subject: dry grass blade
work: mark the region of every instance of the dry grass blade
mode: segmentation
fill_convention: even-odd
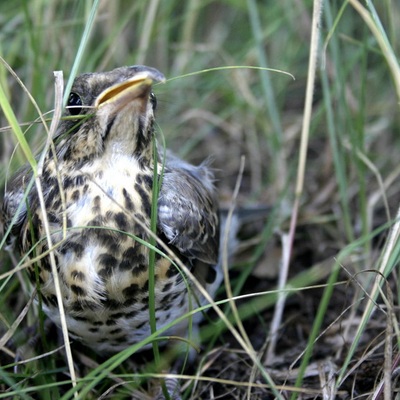
[[[255,352],[241,321],[235,301],[233,294],[229,276],[229,241],[233,239],[230,238],[230,231],[232,228],[232,223],[236,200],[239,192],[243,174],[245,163],[245,158],[241,157],[240,167],[234,191],[233,190],[232,202],[228,212],[223,240],[222,260],[222,264],[224,275],[225,288],[227,293],[227,297],[240,333],[248,348],[253,354]]]
[[[300,145],[299,160],[298,164],[294,203],[292,211],[292,217],[290,222],[289,241],[289,249],[293,245],[295,232],[296,228],[301,196],[303,192],[306,167],[307,151],[309,143],[309,139],[312,111],[312,105],[316,74],[318,56],[320,32],[320,23],[322,12],[322,0],[314,0],[313,5],[313,14],[311,28],[311,34],[308,69],[303,120]],[[291,252],[289,252],[282,267],[283,272],[281,273],[280,284],[285,284],[289,270],[290,256]],[[279,306],[276,310],[276,322],[282,319],[284,298],[282,296],[279,302]],[[298,384],[303,380],[300,373],[296,383]],[[307,353],[303,363],[304,367],[307,363]],[[274,351],[269,350],[271,354]]]
[[[288,267],[290,263],[290,258],[292,241],[288,235],[282,234],[281,238],[282,242],[282,260],[280,263],[281,267],[279,272],[278,291],[279,295],[276,304],[273,318],[271,324],[270,332],[268,338],[268,346],[264,362],[266,365],[270,365],[275,354],[276,346],[278,338],[277,336],[279,331],[285,306],[286,294],[283,290],[287,283],[288,273]]]
[[[151,0],[148,4],[148,12],[146,13],[146,17],[144,23],[143,22],[144,29],[140,38],[137,61],[138,64],[144,64],[147,51],[148,51],[149,44],[153,26],[155,21],[156,14],[158,9],[160,0]]]
[[[72,342],[73,356],[67,362],[53,329],[44,330],[44,312],[32,303],[28,274],[34,264],[43,267],[53,252],[58,256],[68,244],[64,239],[87,227],[96,235],[97,226],[67,228],[66,213],[60,212],[60,226],[55,233],[50,216],[50,233],[19,256],[12,246],[21,211],[36,189],[34,178],[24,190],[22,204],[0,239],[0,248],[9,251],[0,255],[0,345],[0,398],[114,398],[151,398],[158,378],[182,381],[181,394],[184,399],[209,398],[262,399],[300,397],[304,399],[395,398],[399,379],[398,345],[400,334],[396,311],[399,307],[400,199],[399,135],[400,55],[400,3],[363,1],[329,2],[300,0],[276,2],[210,0],[130,2],[70,1],[17,0],[0,4],[0,103],[5,112],[0,117],[0,183],[7,193],[13,186],[12,174],[28,160],[36,177],[38,151],[44,147],[53,154],[51,138],[61,109],[58,104],[53,121],[44,110],[53,109],[52,71],[63,69],[68,80],[63,99],[67,98],[74,77],[79,73],[109,71],[116,67],[141,63],[157,68],[168,78],[164,85],[155,85],[157,139],[165,135],[166,147],[194,165],[211,158],[222,208],[228,209],[234,197],[235,212],[268,208],[267,216],[244,222],[237,237],[241,240],[225,283],[214,302],[192,275],[155,235],[149,249],[175,265],[209,303],[171,321],[174,326],[209,311],[200,328],[200,357],[181,375],[157,374],[174,353],[162,346],[161,338],[191,348],[191,338],[180,339],[154,324],[158,330],[138,344],[104,359]],[[155,366],[154,356],[141,350],[156,341],[159,345],[160,369]],[[60,160],[56,169],[62,211],[66,206]],[[246,158],[239,191],[235,190],[241,156]],[[97,191],[108,196],[106,184],[89,177]],[[136,232],[125,232],[124,236],[146,246]],[[39,319],[39,334],[34,341],[27,337]],[[27,359],[14,363],[22,348]],[[317,54],[321,56],[321,70],[316,69]],[[113,204],[126,214],[124,204]],[[73,361],[79,377],[74,381]],[[324,47],[318,45],[318,34],[323,39]]]
[[[63,82],[62,72],[58,71],[54,73],[55,79],[55,104],[54,113],[46,146],[38,166],[37,175],[35,179],[40,205],[42,212],[42,219],[49,250],[53,248],[53,242],[46,209],[45,201],[43,195],[42,184],[41,182],[44,157],[49,147],[50,147],[62,114]],[[69,370],[73,386],[76,386],[76,377],[69,337],[63,303],[63,299],[61,291],[56,261],[54,254],[51,250],[49,256],[56,294],[60,316],[61,326]],[[79,396],[78,392],[75,392],[75,399]]]
[[[394,325],[398,326],[398,322],[394,310],[393,295],[390,286],[386,280],[386,296],[383,292],[381,294],[385,302],[387,310],[387,325],[385,335],[385,343],[383,373],[383,378],[377,385],[375,390],[370,400],[376,400],[382,398],[383,393],[384,400],[392,400],[392,383],[393,379],[392,375],[393,371],[393,349],[392,344],[394,329]]]
[[[21,322],[25,317],[35,298],[36,294],[36,290],[34,290],[28,302],[17,318],[9,329],[0,339],[0,351],[4,351],[4,347],[6,344],[14,334]]]

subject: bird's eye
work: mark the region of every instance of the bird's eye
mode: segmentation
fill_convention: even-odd
[[[73,115],[77,115],[81,113],[82,109],[82,101],[79,95],[73,92],[71,92],[69,96],[67,106],[70,107],[69,110],[70,114]]]
[[[156,111],[157,103],[157,99],[155,95],[153,94],[155,93],[151,93],[150,96],[150,101],[152,105],[154,111],[155,109]]]

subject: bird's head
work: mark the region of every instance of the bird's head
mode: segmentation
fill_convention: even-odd
[[[144,66],[120,67],[109,72],[99,73],[88,73],[78,76],[74,82],[68,99],[65,117],[58,128],[56,140],[57,158],[61,160],[69,160],[75,163],[85,162],[106,154],[116,158],[120,154],[136,156],[140,160],[150,157],[156,99],[152,91],[152,84],[156,82],[162,82],[166,79],[158,70]]]

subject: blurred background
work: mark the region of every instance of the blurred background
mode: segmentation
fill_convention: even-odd
[[[235,263],[233,282],[237,294],[276,289],[282,254],[282,233],[287,233],[293,210],[307,80],[313,1],[303,0],[239,0],[137,1],[15,0],[0,3],[0,82],[33,152],[39,151],[46,138],[45,129],[37,122],[39,114],[28,94],[6,67],[6,62],[24,85],[50,123],[54,101],[53,71],[62,70],[66,84],[76,64],[78,73],[109,70],[122,65],[145,64],[155,67],[166,75],[167,82],[154,88],[158,100],[157,119],[159,137],[163,136],[168,147],[187,160],[197,164],[209,157],[213,160],[222,205],[229,206],[239,171],[241,156],[245,156],[245,169],[237,202],[240,207],[273,207],[270,216],[248,226],[242,233],[243,245]],[[364,9],[379,29],[373,31],[354,4],[367,5],[356,2],[325,1],[321,18],[321,34],[304,184],[291,258],[289,277],[300,288],[288,301],[278,335],[276,353],[285,355],[281,361],[287,370],[296,357],[285,354],[291,349],[298,356],[305,348],[324,290],[302,291],[302,287],[326,283],[339,257],[342,266],[334,294],[327,302],[321,331],[332,323],[338,329],[316,344],[318,360],[333,357],[340,366],[353,339],[355,325],[342,332],[343,324],[361,316],[365,297],[373,277],[368,271],[377,270],[389,228],[395,217],[399,201],[400,181],[399,93],[395,90],[400,84],[380,45],[385,42],[398,69],[400,3],[393,1],[376,1]],[[257,296],[258,301],[244,307],[255,347],[261,351],[269,339],[268,332],[276,297]],[[5,186],[12,172],[26,162],[5,116],[0,112],[0,185]],[[26,297],[16,296],[25,279],[12,274],[1,288],[5,306],[0,305],[0,332],[8,330],[26,301]],[[392,253],[392,261],[386,275],[394,296],[393,309],[398,311],[397,255]],[[378,313],[372,330],[364,338],[365,344],[386,331],[386,316]],[[383,363],[379,364],[365,380],[373,389],[376,376],[382,373]],[[0,274],[13,268],[7,257],[3,257]],[[371,358],[383,359],[380,346]],[[84,39],[81,56],[78,51]]]

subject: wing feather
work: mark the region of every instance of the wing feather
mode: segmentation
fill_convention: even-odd
[[[167,158],[158,203],[158,221],[160,230],[166,237],[171,245],[175,246],[184,256],[197,259],[209,264],[216,264],[218,260],[219,236],[218,206],[216,196],[216,190],[213,183],[214,175],[206,163],[196,166],[191,165],[167,153]]]
[[[26,202],[23,201],[28,184],[32,176],[32,172],[28,166],[24,166],[17,173],[9,183],[3,199],[3,203],[1,207],[1,227],[2,235],[5,235],[15,217],[13,225],[11,227],[10,233],[7,239],[7,244],[13,246],[16,239],[20,234],[22,227],[25,222],[27,215],[27,211]],[[18,212],[18,216],[15,218],[17,212]]]

